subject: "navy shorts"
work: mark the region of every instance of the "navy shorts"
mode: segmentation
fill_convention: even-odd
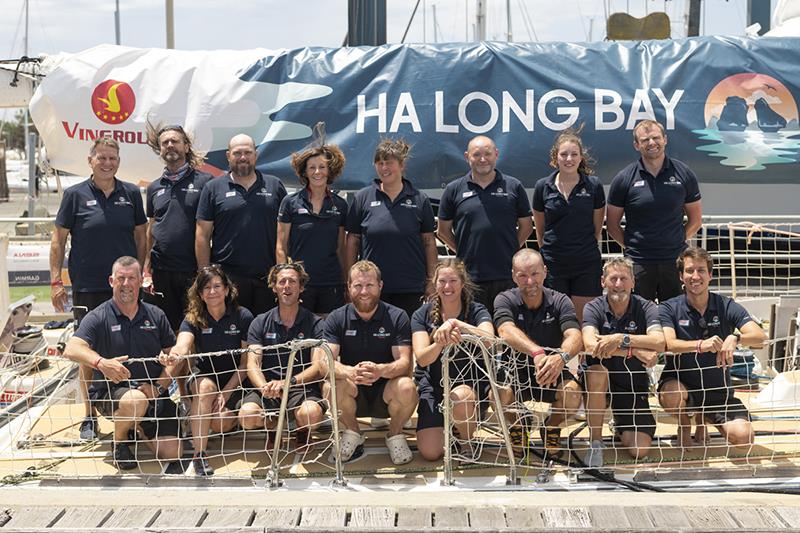
[[[327,410],[328,405],[326,400],[322,399],[319,389],[315,387],[305,387],[299,386],[290,388],[287,403],[287,411],[292,412],[301,406],[304,402],[309,401],[316,403],[321,406],[323,413]],[[275,415],[279,414],[282,398],[265,398],[258,389],[250,389],[245,395],[242,401],[242,405],[249,403],[254,403],[260,405],[263,410],[276,414]]]
[[[383,394],[385,388],[389,380],[384,378],[380,378],[370,386],[360,385],[357,386],[357,396],[356,401],[357,405],[356,416],[358,417],[389,418],[388,404],[384,401]]]
[[[601,279],[602,267],[600,260],[574,265],[576,264],[549,262],[548,267],[548,273],[545,282],[545,286],[569,296],[590,297],[602,295]]]
[[[664,384],[672,380],[679,381],[687,390],[687,400],[684,410],[691,413],[701,413],[705,421],[711,425],[718,426],[735,419],[751,420],[749,412],[740,399],[736,398],[729,390],[703,390],[698,387],[693,387],[676,379],[675,374],[671,372],[667,375],[662,374],[658,388],[659,392]]]
[[[143,418],[139,423],[140,428],[147,438],[151,440],[158,437],[177,436],[179,432],[178,407],[169,397],[169,393],[165,391],[164,395],[149,401],[148,408]],[[93,390],[90,394],[90,401],[103,416],[112,420],[114,414],[118,408],[120,400],[124,394],[133,389],[126,386],[112,386]]]
[[[444,428],[444,418],[441,406],[444,395],[442,388],[433,386],[428,380],[424,378],[418,382],[419,398],[419,403],[417,409],[417,431],[429,428]],[[464,385],[470,386],[477,394],[479,405],[479,410],[482,416],[488,406],[488,398],[490,389],[490,385],[488,381],[480,381],[474,382],[453,383],[452,388]]]
[[[668,262],[666,263],[646,264],[634,263],[634,269],[635,285],[633,292],[648,300],[662,302],[679,295],[683,293],[682,284],[679,278],[676,262]]]

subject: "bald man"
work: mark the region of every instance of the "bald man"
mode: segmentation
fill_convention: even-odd
[[[523,186],[516,178],[502,174],[496,167],[499,151],[492,139],[484,136],[477,136],[470,141],[464,155],[470,169],[466,175],[448,184],[442,195],[438,213],[439,219],[437,236],[466,263],[470,278],[480,287],[475,299],[485,305],[491,314],[496,295],[512,287],[511,272],[511,259],[515,252],[522,247],[532,232],[533,227],[531,207]]]
[[[275,251],[277,228],[277,215],[280,204],[287,193],[283,185],[277,177],[263,174],[256,169],[257,154],[253,139],[241,133],[231,139],[226,153],[230,169],[229,173],[208,183],[201,194],[197,215],[195,246],[198,268],[212,263],[219,263],[239,289],[239,304],[246,307],[255,315],[265,312],[275,306],[274,296],[266,281],[267,272],[275,263]]]

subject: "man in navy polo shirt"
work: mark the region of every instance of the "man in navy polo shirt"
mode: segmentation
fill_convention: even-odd
[[[280,409],[288,367],[290,353],[289,349],[271,350],[263,348],[303,339],[321,339],[323,335],[323,321],[300,304],[300,296],[309,277],[301,263],[291,262],[277,265],[269,271],[269,284],[278,299],[278,306],[255,318],[248,333],[248,341],[251,351],[248,360],[248,375],[253,388],[244,398],[239,414],[242,427],[246,430],[275,427]],[[312,431],[321,421],[327,406],[323,399],[319,384],[319,368],[312,360],[310,348],[296,352],[292,365],[287,408],[296,421],[295,441],[300,448],[309,444]]]
[[[356,417],[391,418],[386,441],[392,463],[399,464],[410,462],[413,458],[402,429],[415,410],[418,399],[416,386],[411,378],[412,364],[410,320],[404,310],[380,301],[382,284],[380,271],[374,263],[361,259],[349,269],[348,289],[351,303],[334,310],[325,320],[324,336],[336,361],[335,368],[330,369],[321,349],[315,350],[315,358],[325,376],[332,370],[336,378],[336,394],[337,406],[341,413],[339,421],[343,426],[340,439],[341,461],[355,460],[363,455],[364,438],[360,433]],[[326,397],[330,397],[330,388],[326,382],[324,389]]]
[[[465,262],[471,279],[480,289],[476,295],[476,300],[485,305],[491,314],[496,295],[514,286],[510,277],[512,256],[526,241],[532,232],[531,207],[523,186],[516,178],[502,174],[496,167],[499,151],[491,139],[484,136],[477,136],[470,141],[464,155],[471,172],[447,185],[442,195],[438,213],[439,218],[437,236]]]
[[[682,162],[665,156],[667,138],[663,125],[651,120],[642,120],[633,129],[634,146],[641,154],[640,159],[620,171],[611,182],[608,198],[606,226],[609,235],[623,247],[625,255],[634,262],[636,292],[648,300],[662,302],[682,293],[675,265],[676,256],[687,246],[686,241],[692,237],[701,226],[702,207],[698,179],[692,170]],[[623,213],[627,224],[623,232],[620,223]],[[683,219],[685,213],[688,220],[684,226]]]
[[[152,302],[162,308],[175,331],[180,326],[187,303],[187,292],[197,271],[194,243],[196,228],[196,215],[201,191],[212,175],[198,171],[203,162],[202,156],[193,150],[191,139],[180,125],[173,125],[155,128],[148,125],[148,145],[158,154],[165,165],[162,175],[148,186],[146,194],[146,214],[149,220],[147,232],[147,252],[144,265],[146,287],[148,276],[152,276],[152,290],[162,296],[152,298]]]
[[[686,293],[660,304],[660,316],[668,351],[676,354],[667,356],[659,387],[659,401],[666,411],[679,418],[678,441],[681,447],[690,448],[694,445],[704,446],[707,438],[705,424],[714,424],[729,444],[747,446],[753,443],[754,435],[748,412],[741,400],[735,397],[730,381],[730,368],[733,362],[733,353],[740,342],[743,346],[760,347],[766,338],[762,329],[742,306],[729,298],[709,291],[713,262],[707,251],[701,248],[690,247],[680,254],[676,264]],[[697,414],[697,430],[693,439],[691,433],[691,413]]]
[[[139,293],[142,282],[141,266],[135,258],[123,255],[113,263],[108,281],[112,288],[112,298],[97,307],[86,315],[65,347],[64,354],[68,359],[94,369],[89,394],[92,402],[102,414],[114,420],[113,455],[116,465],[123,470],[135,469],[138,461],[128,445],[128,431],[138,427],[159,461],[172,461],[181,457],[181,444],[178,438],[177,406],[171,401],[167,388],[172,380],[156,357],[163,357],[175,343],[175,336],[164,314],[159,308],[139,301]]]
[[[580,330],[572,301],[565,295],[543,286],[547,271],[542,256],[534,250],[524,249],[517,252],[512,258],[512,278],[517,287],[500,293],[495,299],[494,323],[500,337],[520,354],[516,361],[519,380],[517,394],[521,401],[535,401],[552,403],[551,413],[541,430],[547,458],[557,458],[563,454],[560,439],[560,424],[579,407],[581,396],[580,385],[566,373],[566,379],[562,379],[562,371],[566,363],[582,349],[582,343]],[[515,447],[524,446],[524,434],[527,430],[524,419],[510,428],[511,437]]]
[[[102,136],[93,142],[88,159],[93,174],[88,179],[65,190],[56,218],[50,249],[51,299],[56,312],[64,312],[68,299],[61,276],[65,253],[67,238],[71,236],[71,248],[68,266],[72,286],[73,316],[77,322],[89,311],[111,298],[108,282],[112,263],[120,256],[134,256],[143,262],[146,248],[146,219],[138,186],[118,180],[115,176],[120,163],[118,142]],[[96,438],[96,422],[93,409],[88,402],[86,384],[91,378],[91,368],[80,368],[80,377],[86,416],[80,427],[80,438],[87,440]]]
[[[281,201],[286,195],[286,189],[277,177],[263,174],[255,168],[257,155],[253,139],[240,133],[231,139],[227,153],[230,170],[229,174],[209,182],[203,190],[198,208],[195,247],[198,266],[205,266],[212,262],[220,264],[238,287],[240,304],[252,311],[255,316],[275,306],[274,296],[266,281],[267,272],[275,263],[277,215]]]
[[[609,393],[615,428],[627,453],[636,460],[647,455],[656,429],[656,423],[649,406],[649,377],[646,370],[656,364],[658,352],[663,351],[665,343],[657,305],[633,293],[634,284],[633,264],[628,258],[618,257],[605,262],[601,282],[606,294],[588,302],[584,310],[582,334],[585,350],[593,354],[586,359],[587,370],[585,374],[587,420],[590,431],[590,446],[584,461],[587,466],[597,469],[603,465],[602,427]]]

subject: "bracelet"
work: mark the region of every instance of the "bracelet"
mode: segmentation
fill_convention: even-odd
[[[538,356],[547,354],[545,350],[540,348],[540,349],[535,351],[531,353],[531,355],[535,363],[535,360]]]
[[[699,353],[701,353],[701,349],[702,339],[699,339],[697,342],[696,348],[696,352]]]
[[[629,346],[627,349],[627,354],[626,358],[629,359],[633,357],[633,348]]]
[[[99,364],[103,358],[102,356],[98,356],[97,358],[92,365],[93,368],[99,370]]]
[[[52,287],[59,286],[63,286],[63,281],[59,279],[60,280],[55,280],[51,281],[50,286]]]

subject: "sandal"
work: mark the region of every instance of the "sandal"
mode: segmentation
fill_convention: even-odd
[[[546,460],[555,460],[560,459],[563,455],[564,451],[561,440],[561,428],[550,428],[546,426],[542,426],[540,429],[540,435],[542,439]]]
[[[413,460],[413,454],[410,449],[407,442],[407,438],[404,432],[390,437],[386,436],[386,445],[388,449],[391,461],[395,465],[400,465],[408,463]]]

